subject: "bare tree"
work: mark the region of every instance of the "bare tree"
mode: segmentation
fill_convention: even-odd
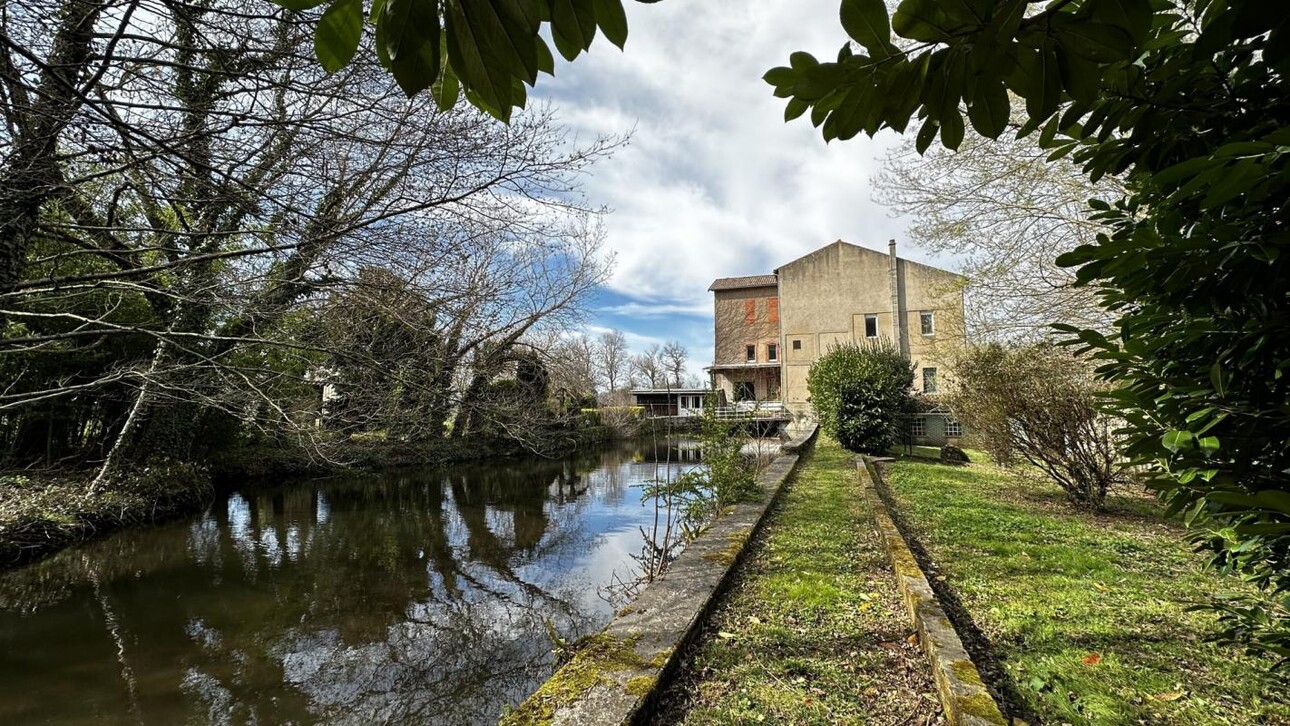
[[[660,361],[669,376],[670,374],[672,385],[681,388],[685,375],[686,364],[688,359],[688,349],[679,341],[673,340],[666,343],[660,351]]]
[[[626,338],[622,331],[616,329],[603,332],[598,341],[596,349],[598,357],[598,368],[610,394],[615,393],[626,379],[630,362]]]
[[[597,343],[584,334],[566,338],[555,333],[552,340],[539,344],[540,349],[546,351],[547,366],[550,371],[552,392],[560,405],[566,407],[589,399],[593,401],[599,388],[600,379],[598,371]]]
[[[953,255],[963,261],[963,273],[971,280],[966,292],[969,330],[977,340],[1042,337],[1051,323],[1064,322],[1084,327],[1106,328],[1109,320],[1089,288],[1074,288],[1074,271],[1055,266],[1056,256],[1093,241],[1104,228],[1088,219],[1087,199],[1119,197],[1124,193],[1120,181],[1110,175],[1093,184],[1068,158],[1050,163],[1033,136],[1017,140],[1006,133],[996,141],[972,136],[955,152],[936,146],[920,157],[916,152],[912,136],[891,153],[875,183],[876,199],[912,220],[908,235],[922,250]]]
[[[662,355],[661,347],[657,344],[652,344],[640,354],[633,357],[631,362],[633,371],[642,384],[650,388],[657,388],[666,383],[667,377]]]
[[[427,334],[409,341],[431,375],[416,377],[442,394],[424,424],[429,432],[457,410],[485,410],[470,383],[514,373],[514,352],[547,325],[569,324],[605,272],[595,211],[579,205],[575,178],[616,143],[607,138],[571,145],[547,109],[536,108],[505,127],[465,108],[440,114],[428,98],[404,99],[375,63],[356,63],[330,76],[315,67],[310,26],[297,14],[257,0],[213,0],[199,5],[158,0],[66,0],[59,5],[11,0],[0,6],[0,157],[0,318],[9,323],[0,339],[0,437],[11,457],[104,459],[100,481],[118,459],[153,454],[192,457],[216,438],[202,435],[218,419],[224,429],[252,426],[272,435],[316,436],[316,392],[334,369],[383,371],[394,384],[402,372],[371,351],[318,333],[314,324],[338,300],[393,306],[383,315]]]

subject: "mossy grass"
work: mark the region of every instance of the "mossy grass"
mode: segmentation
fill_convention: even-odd
[[[1203,558],[1189,550],[1181,526],[1163,519],[1153,499],[1136,493],[1111,498],[1106,513],[1092,514],[1070,508],[1060,490],[1037,475],[997,468],[977,457],[965,468],[904,459],[885,468],[885,480],[898,510],[934,563],[933,577],[943,577],[988,639],[1020,705],[1047,723],[1096,724],[1290,724],[1290,681],[1268,674],[1271,663],[1207,641],[1217,628],[1213,615],[1188,609],[1219,592],[1241,589],[1239,580],[1203,570]]]
[[[59,549],[124,527],[151,522],[191,510],[210,497],[211,489],[206,471],[202,467],[182,462],[165,462],[123,473],[99,491],[89,491],[88,477],[82,475],[0,476],[0,569],[15,567],[32,561]]]
[[[716,724],[774,723],[797,724],[888,723],[938,723],[940,709],[927,661],[914,643],[895,583],[858,485],[853,456],[822,436],[813,452],[806,454],[799,471],[736,571],[734,583],[718,605],[697,644],[688,654],[676,682],[663,693],[657,723]]]

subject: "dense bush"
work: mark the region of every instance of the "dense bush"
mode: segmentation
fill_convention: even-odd
[[[821,429],[849,450],[871,454],[885,454],[896,442],[896,424],[899,417],[910,410],[912,403],[913,365],[897,350],[886,342],[862,345],[849,344],[833,347],[811,367],[807,382],[811,402]]]
[[[957,385],[950,399],[955,415],[970,428],[993,459],[1006,465],[1019,455],[1042,470],[1065,491],[1072,504],[1100,509],[1110,488],[1125,480],[1114,434],[1117,422],[1099,409],[1099,399],[1108,386],[1095,378],[1088,364],[1066,351],[1042,344],[1012,347],[993,344],[970,349],[956,364]]]

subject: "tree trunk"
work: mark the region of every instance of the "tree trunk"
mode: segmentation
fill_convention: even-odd
[[[41,207],[56,193],[58,184],[57,149],[59,138],[82,104],[78,82],[90,64],[94,27],[108,0],[65,0],[58,14],[60,19],[48,59],[42,72],[37,102],[28,110],[19,135],[0,175],[0,290],[10,289],[21,277],[29,248],[35,232]]]

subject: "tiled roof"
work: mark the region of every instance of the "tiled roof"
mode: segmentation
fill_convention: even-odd
[[[778,281],[777,275],[772,274],[767,275],[760,275],[737,277],[719,278],[711,284],[708,291],[717,291],[770,286],[776,286]]]

